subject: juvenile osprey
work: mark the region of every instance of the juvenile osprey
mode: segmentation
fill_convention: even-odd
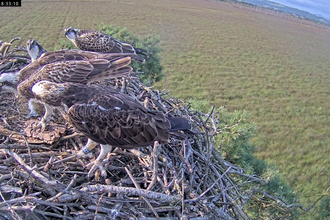
[[[108,54],[103,54],[92,52],[77,50],[59,50],[45,53],[39,58],[25,67],[21,71],[14,73],[3,73],[0,78],[1,89],[5,89],[14,92],[17,90],[19,94],[28,99],[33,99],[34,96],[31,90],[32,86],[39,81],[46,80],[58,83],[71,82],[83,84],[87,84],[96,81],[118,77],[126,76],[131,72],[132,68],[127,66],[131,61],[131,56],[135,56],[135,54],[118,54],[114,53]],[[44,130],[47,122],[52,113],[52,107],[45,105],[46,111],[38,126]],[[33,41],[33,44],[29,44],[27,48],[33,54],[39,54],[39,48],[37,41]]]
[[[28,54],[30,55],[31,59],[32,62],[39,58],[42,55],[47,52],[39,43],[39,42],[34,39],[29,39],[26,43]]]
[[[125,94],[119,93],[116,89],[105,88],[95,85],[84,85],[72,83],[56,83],[45,81],[41,81],[33,86],[32,90],[36,98],[41,101],[59,109],[69,123],[93,141],[101,144],[101,152],[97,159],[93,162],[94,165],[90,172],[94,170],[104,158],[111,149],[109,145],[126,149],[138,148],[147,146],[157,141],[164,143],[168,141],[170,133],[180,130],[187,130],[191,127],[187,119],[166,117],[163,113],[158,113],[150,112],[137,101]],[[81,150],[87,152],[95,147],[95,145],[87,145]]]
[[[72,41],[76,47],[82,50],[88,51],[92,51],[104,53],[131,53],[140,54],[145,56],[147,55],[147,51],[143,49],[139,48],[135,48],[131,45],[127,43],[123,43],[116,39],[108,35],[101,32],[88,30],[81,30],[74,28],[70,27],[64,30],[65,35],[68,39]],[[140,62],[145,62],[145,59],[136,55],[134,59]]]

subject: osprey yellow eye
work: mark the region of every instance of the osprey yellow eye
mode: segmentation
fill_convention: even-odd
[[[0,82],[0,87],[4,84]]]

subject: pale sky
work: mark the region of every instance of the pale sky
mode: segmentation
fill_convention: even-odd
[[[269,0],[275,2],[288,6],[310,12],[311,13],[317,15],[321,15],[326,18],[329,19],[330,19],[330,0]]]

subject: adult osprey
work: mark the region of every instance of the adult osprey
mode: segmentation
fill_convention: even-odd
[[[163,113],[157,113],[149,111],[138,102],[129,96],[118,92],[117,90],[109,88],[103,88],[97,85],[84,85],[72,83],[56,83],[45,81],[40,81],[33,86],[32,90],[36,98],[41,101],[59,109],[69,123],[93,141],[101,144],[101,153],[93,163],[94,165],[89,174],[95,170],[95,169],[111,149],[109,145],[126,149],[138,148],[147,146],[157,141],[164,143],[168,141],[170,133],[180,130],[189,130],[191,127],[187,119],[166,117]],[[87,152],[95,147],[95,145],[87,145],[83,148],[83,152]]]
[[[72,41],[76,47],[82,50],[88,51],[92,51],[104,53],[131,53],[140,54],[145,56],[147,55],[147,51],[143,49],[139,48],[135,48],[131,45],[127,43],[120,42],[120,41],[108,35],[101,32],[88,30],[81,30],[74,28],[70,27],[65,29],[65,35],[68,39]],[[136,55],[135,60],[141,62],[145,62],[145,59]]]
[[[131,61],[131,57],[136,55],[132,54],[115,53],[103,54],[93,52],[77,50],[59,50],[45,53],[40,57],[25,67],[20,71],[15,73],[3,73],[0,77],[1,88],[14,92],[17,90],[19,94],[28,99],[33,99],[34,97],[31,89],[34,84],[39,81],[46,80],[58,83],[71,82],[83,84],[87,84],[96,81],[118,77],[126,76],[131,72],[132,68],[127,66]],[[50,106],[45,105],[46,111],[38,126],[44,130],[53,110]],[[36,56],[39,54],[40,46],[37,41],[28,41],[28,45],[27,49],[32,56]],[[33,111],[33,106],[29,105],[31,111]]]

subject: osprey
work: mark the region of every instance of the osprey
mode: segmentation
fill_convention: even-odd
[[[70,27],[64,30],[65,35],[69,40],[73,42],[76,47],[82,50],[88,51],[92,51],[104,53],[131,53],[140,54],[145,56],[147,55],[147,51],[143,49],[139,48],[135,48],[131,45],[127,43],[120,42],[120,41],[108,35],[101,32],[88,30],[81,30],[74,28]],[[136,55],[134,59],[140,62],[145,62],[145,59]]]
[[[120,93],[116,90],[111,88],[103,88],[97,85],[86,85],[71,83],[56,83],[45,81],[40,81],[33,86],[32,91],[37,99],[60,110],[67,122],[84,134],[90,139],[81,152],[87,153],[96,146],[92,141],[101,144],[101,153],[93,163],[94,164],[89,174],[98,166],[101,167],[100,163],[111,149],[112,146],[128,149],[143,147],[147,146],[157,141],[164,143],[168,141],[170,133],[180,130],[189,130],[191,127],[186,118],[174,118],[168,117],[160,112],[157,113],[149,111],[137,101],[125,94]]]
[[[37,82],[42,80],[46,80],[58,83],[71,82],[83,84],[87,84],[96,81],[118,77],[127,76],[132,70],[132,68],[127,66],[131,61],[131,56],[135,56],[135,54],[125,54],[121,53],[103,54],[93,52],[77,50],[61,50],[46,53],[25,67],[21,71],[14,73],[3,73],[0,77],[1,88],[14,92],[18,91],[19,94],[28,99],[33,99],[34,96],[31,90],[32,86]],[[53,111],[50,106],[45,105],[46,111],[38,125],[43,131]],[[28,45],[27,49],[32,56],[36,56],[40,54],[38,41],[28,41]],[[33,106],[29,103],[29,108],[33,111]]]
[[[39,43],[39,42],[34,39],[29,39],[26,43],[28,54],[30,55],[31,59],[32,62],[39,58],[41,55],[47,52]]]

